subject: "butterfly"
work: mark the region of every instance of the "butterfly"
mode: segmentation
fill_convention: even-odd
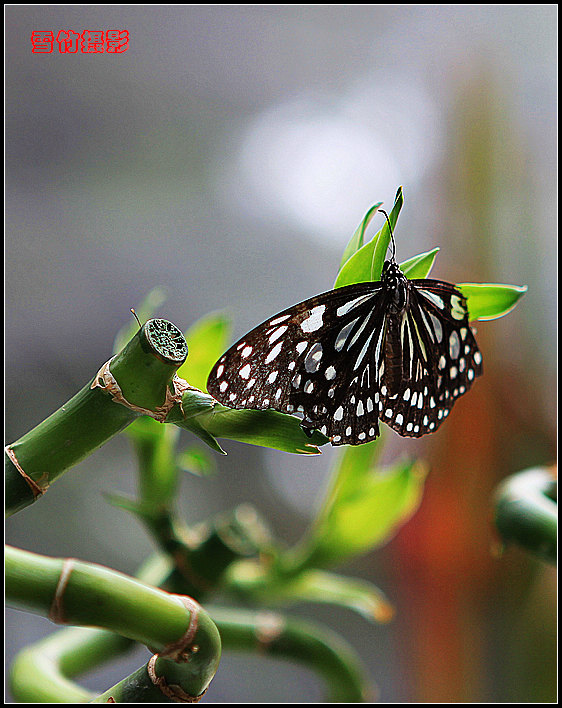
[[[317,295],[274,315],[241,338],[216,362],[208,378],[207,391],[224,406],[239,409],[272,409],[289,414],[302,414],[301,427],[310,436],[315,428],[328,437],[333,445],[366,443],[379,436],[381,420],[403,437],[418,437],[436,431],[449,414],[456,400],[469,390],[475,379],[482,374],[482,356],[469,323],[466,299],[452,283],[431,279],[407,279],[396,262],[394,237],[390,228],[393,248],[392,256],[384,263],[380,281],[356,283]]]

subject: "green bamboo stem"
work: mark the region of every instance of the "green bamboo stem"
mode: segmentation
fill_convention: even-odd
[[[220,657],[220,637],[216,627],[207,613],[193,600],[184,596],[172,595],[104,567],[68,559],[49,558],[6,546],[5,590],[7,602],[10,606],[47,616],[55,622],[103,628],[144,644],[162,657],[182,664],[182,690],[195,699],[206,690],[216,671]]]
[[[135,644],[131,640],[109,631],[78,627],[68,627],[53,634],[19,652],[10,669],[9,679],[11,692],[16,701],[22,703],[45,703],[49,702],[80,703],[91,702],[97,695],[81,687],[70,679],[87,671],[122,654]]]
[[[189,681],[185,679],[187,672],[185,664],[181,665],[159,657],[155,654],[148,663],[91,701],[93,703],[121,702],[126,703],[154,703],[199,702],[206,691],[195,697],[184,688]]]
[[[45,492],[54,480],[122,430],[140,415],[150,413],[160,416],[170,398],[170,383],[175,373],[187,356],[187,346],[181,332],[172,324],[163,320],[149,320],[110,362],[103,377],[102,370],[67,403],[33,429],[6,448],[5,479],[6,513],[10,515],[31,504]]]
[[[557,482],[551,471],[546,468],[532,468],[513,475],[505,479],[498,487],[495,497],[495,524],[503,544],[516,543],[535,555],[552,564],[557,564]]]
[[[10,685],[13,696],[20,702],[105,702],[110,696],[118,702],[138,702],[146,697],[148,702],[161,702],[162,696],[153,692],[154,684],[148,684],[146,666],[141,668],[99,697],[81,688],[70,679],[107,661],[128,649],[132,641],[105,630],[73,627],[63,629],[20,652],[10,670]],[[366,681],[358,659],[353,649],[335,633],[317,625],[297,619],[287,619],[277,613],[244,611],[214,607],[209,612],[220,633],[223,647],[233,651],[250,651],[304,664],[326,681],[329,700],[335,702],[359,702],[369,700],[372,689]],[[168,578],[172,567],[168,559],[156,555],[140,572],[145,581],[158,583]],[[298,702],[298,696],[288,696],[288,700]]]
[[[337,634],[327,628],[299,618],[288,618],[280,614],[267,611],[243,611],[230,608],[207,607],[220,632],[223,648],[238,651],[253,651],[266,656],[287,659],[308,667],[324,679],[328,690],[326,700],[330,702],[369,702],[373,700],[374,688],[366,681],[362,668],[352,647]],[[286,702],[297,703],[302,702],[302,695],[288,693]]]
[[[160,547],[174,561],[174,569],[166,584],[167,589],[192,595],[200,601],[220,586],[225,572],[235,560],[255,556],[269,538],[262,522],[254,509],[248,505],[241,505],[230,512],[225,512],[194,528],[188,528],[182,525],[172,513],[165,512],[156,517],[145,516],[143,520],[149,531]]]

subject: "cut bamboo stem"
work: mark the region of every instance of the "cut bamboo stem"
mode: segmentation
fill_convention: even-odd
[[[53,481],[127,426],[140,415],[149,415],[163,422],[172,407],[181,403],[181,391],[174,388],[175,373],[187,356],[187,346],[182,334],[173,324],[161,319],[148,321],[119,353],[103,366],[93,379],[62,407],[26,434],[6,448],[5,492],[6,496],[6,514],[10,515],[29,505],[45,493]]]

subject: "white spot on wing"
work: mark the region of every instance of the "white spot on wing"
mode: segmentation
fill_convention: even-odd
[[[370,344],[372,338],[375,333],[374,329],[365,342],[359,355],[354,366],[354,370],[359,368],[360,364],[364,357]]]
[[[288,314],[279,317],[271,321],[270,320],[269,326],[273,326],[278,324],[288,319],[291,316]]]
[[[463,306],[461,298],[454,294],[451,297],[451,314],[454,319],[461,320],[465,318],[466,312],[465,308]]]
[[[351,330],[358,320],[360,318],[356,318],[351,322],[344,326],[339,333],[334,344],[336,351],[341,351],[344,345]]]
[[[443,335],[442,326],[440,320],[430,311],[429,314],[433,327],[438,344],[442,341]]]
[[[307,372],[311,373],[315,373],[319,369],[320,365],[320,359],[322,358],[323,352],[322,345],[317,341],[311,348],[307,354],[305,360],[305,368]]]
[[[460,340],[457,333],[454,329],[450,334],[449,341],[449,352],[452,359],[458,358],[460,351]]]
[[[272,344],[274,342],[280,337],[287,331],[288,327],[287,325],[283,325],[279,327],[271,334],[269,338],[269,342]]]
[[[323,326],[323,321],[322,317],[326,308],[326,305],[320,305],[313,308],[309,317],[302,322],[300,326],[303,332],[311,332],[315,331],[319,329]]]
[[[338,308],[336,313],[338,317],[340,317],[346,314],[352,309],[371,297],[372,297],[373,293],[370,293],[366,295],[362,295],[355,299],[346,303]]]
[[[279,342],[269,353],[265,360],[265,363],[269,363],[275,359],[277,357],[281,350],[283,342]]]
[[[438,295],[434,293],[424,289],[419,289],[418,291],[440,309],[443,310],[444,308],[444,302],[442,298]]]

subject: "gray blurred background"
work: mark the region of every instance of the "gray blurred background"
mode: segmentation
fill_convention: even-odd
[[[535,702],[556,700],[555,572],[514,549],[498,560],[491,555],[490,499],[497,481],[520,468],[554,461],[556,433],[557,5],[132,6],[10,6],[6,8],[6,442],[14,441],[67,400],[110,356],[115,334],[150,289],[163,285],[169,297],[158,313],[184,329],[207,312],[228,309],[236,338],[273,313],[332,286],[343,248],[367,209],[381,199],[390,209],[397,186],[403,185],[405,201],[396,232],[398,260],[441,246],[433,276],[451,281],[493,281],[529,285],[529,292],[509,317],[477,326],[487,372],[436,435],[416,441],[393,437],[384,455],[423,455],[432,468],[418,514],[388,546],[348,565],[342,572],[376,582],[396,606],[397,617],[389,626],[370,625],[349,610],[299,606],[290,612],[315,617],[343,634],[361,655],[385,702]],[[132,574],[153,547],[136,521],[104,502],[102,491],[135,492],[135,465],[127,440],[119,437],[60,479],[40,502],[6,522],[7,542],[49,555],[78,557]],[[253,502],[287,544],[300,537],[326,484],[332,450],[313,460],[227,442],[219,474],[210,480],[186,476],[179,505],[191,523],[244,501]],[[280,662],[225,653],[205,702],[322,701],[322,686],[308,671]],[[122,54],[32,54],[30,37],[33,30],[127,29],[130,49]],[[22,647],[54,630],[46,619],[8,610],[6,630],[7,661]],[[83,681],[101,691],[147,659],[143,649]]]

